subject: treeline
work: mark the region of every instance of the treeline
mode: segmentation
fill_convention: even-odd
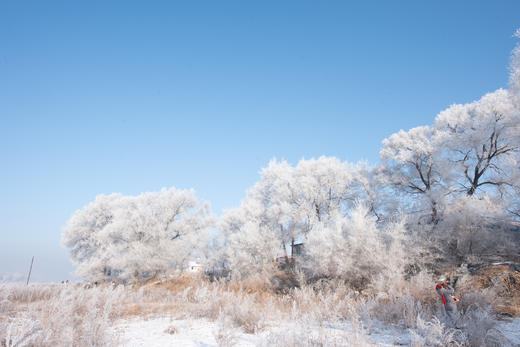
[[[281,268],[277,258],[285,258],[285,267],[305,277],[337,277],[362,287],[384,285],[421,270],[438,271],[464,263],[475,264],[494,258],[513,259],[518,256],[520,223],[520,46],[513,50],[508,89],[499,89],[470,104],[456,104],[439,113],[433,124],[399,132],[382,141],[380,165],[372,166],[365,163],[347,163],[331,157],[303,160],[293,166],[286,162],[273,160],[262,171],[260,180],[248,191],[240,206],[217,218],[212,215],[207,204],[198,201],[193,191],[170,189],[136,196],[102,195],[72,216],[63,231],[63,245],[71,249],[71,257],[80,276],[95,280],[108,278],[131,279],[145,272],[152,275],[186,271],[189,260],[200,259],[208,267],[228,271],[237,278],[256,276],[267,278]],[[291,244],[304,244],[304,251],[297,261],[291,257]]]

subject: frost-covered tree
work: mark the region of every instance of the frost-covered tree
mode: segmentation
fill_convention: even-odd
[[[360,179],[363,168],[359,165],[355,165],[343,162],[333,157],[320,157],[319,159],[301,160],[295,168],[294,173],[294,182],[291,197],[291,201],[297,211],[302,212],[303,216],[307,221],[305,223],[308,231],[312,228],[313,223],[320,222],[326,222],[338,215],[344,215],[361,193]]]
[[[382,165],[379,169],[379,177],[393,188],[408,213],[409,230],[418,236],[418,242],[425,251],[421,262],[437,263],[439,259],[457,262],[483,257],[485,245],[503,250],[507,249],[501,230],[507,230],[508,220],[512,214],[518,216],[518,201],[520,169],[520,77],[520,49],[517,45],[512,55],[509,89],[501,89],[485,95],[473,103],[452,105],[437,116],[433,126],[424,126],[397,133],[384,140],[381,152]],[[432,224],[421,223],[423,210],[429,208]],[[503,211],[510,211],[509,217]]]
[[[374,285],[379,279],[388,284],[392,279],[401,280],[404,273],[404,268],[408,260],[410,253],[405,251],[405,238],[406,228],[402,219],[397,222],[379,224],[370,212],[370,208],[364,204],[358,203],[350,212],[348,216],[339,216],[335,218],[334,222],[327,225],[321,224],[318,232],[311,233],[306,237],[308,262],[307,266],[318,276],[322,276],[342,278],[358,289],[363,289],[370,285]]]
[[[492,188],[501,191],[511,187],[511,183],[504,173],[509,166],[518,167],[517,157],[516,155],[520,147],[520,111],[514,104],[511,91],[500,89],[492,93],[487,94],[478,101],[463,105],[453,105],[438,115],[435,122],[435,127],[440,135],[446,157],[451,159],[453,172],[457,180],[457,185],[455,189],[461,191],[470,196],[478,192]]]
[[[361,162],[356,165],[359,169],[357,177],[360,183],[360,193],[358,197],[358,200],[363,202],[369,209],[370,213],[375,217],[378,223],[394,218],[398,218],[400,213],[399,200],[395,198],[396,191],[388,182],[385,171],[386,169],[384,165],[371,167],[367,163]]]
[[[439,162],[444,164],[440,170],[443,176],[450,178],[444,180],[450,194],[445,201],[445,212],[435,232],[427,238],[430,253],[442,260],[456,263],[465,262],[473,262],[486,256],[485,251],[491,246],[497,253],[499,249],[509,252],[501,227],[505,222],[506,216],[503,212],[513,207],[505,201],[514,197],[516,189],[519,166],[520,132],[520,111],[516,105],[511,90],[500,89],[485,95],[480,100],[464,105],[452,105],[437,116],[433,129],[436,133],[436,146],[441,153]]]
[[[107,249],[111,246],[100,235],[104,228],[112,222],[114,217],[113,205],[122,198],[121,194],[113,194],[109,195],[100,195],[96,197],[95,201],[75,213],[69,220],[62,234],[62,245],[69,248],[72,262],[77,266],[76,271],[80,276],[99,278],[103,276],[106,269],[105,261],[108,256]]]
[[[182,269],[186,261],[206,246],[209,235],[209,228],[214,224],[214,219],[210,214],[208,205],[199,203],[193,191],[179,190],[172,188],[157,192],[145,193],[135,196],[124,196],[120,194],[100,195],[91,203],[74,214],[63,229],[62,244],[71,250],[71,259],[77,266],[77,272],[80,276],[92,279],[102,279],[109,275],[127,279],[145,272],[151,274],[176,269]]]
[[[441,156],[441,144],[437,140],[435,130],[428,126],[422,126],[405,131],[401,130],[383,141],[383,146],[380,152],[382,163],[379,177],[386,183],[393,187],[398,194],[405,194],[405,201],[413,205],[414,209],[420,211],[425,204],[430,212],[430,221],[437,224],[439,217],[439,207],[446,189],[444,184],[443,169],[443,162]]]
[[[456,262],[478,262],[484,257],[494,254],[503,253],[510,248],[503,231],[506,210],[505,210],[503,201],[487,194],[481,196],[459,195],[450,202],[450,207],[445,214],[440,229],[444,231],[436,235],[438,244],[444,247],[438,252],[449,258],[448,260]]]
[[[274,272],[276,264],[274,262],[275,258],[282,254],[283,240],[283,236],[278,228],[269,223],[262,222],[263,214],[260,212],[264,210],[259,201],[253,200],[245,200],[240,207],[226,212],[222,219],[219,228],[221,232],[220,236],[223,238],[221,249],[217,252],[218,256],[214,261],[217,267],[224,265],[224,267],[231,269],[232,273],[235,278],[244,278],[257,275],[265,277]]]
[[[228,212],[223,218],[220,229],[225,235],[228,258],[234,270],[238,272],[248,264],[257,270],[271,264],[276,256],[288,256],[287,246],[297,241],[303,241],[307,234],[320,231],[316,226],[332,222],[336,216],[345,215],[356,199],[360,196],[362,187],[360,177],[362,171],[359,166],[342,162],[335,158],[322,157],[318,159],[302,160],[294,167],[285,162],[271,161],[268,166],[262,170],[260,181],[250,190],[239,208]]]
[[[520,44],[517,44],[512,53],[510,68],[510,77],[509,81],[510,91],[513,101],[515,104],[516,108],[520,110]],[[514,189],[512,194],[506,197],[507,201],[507,210],[513,215],[516,220],[520,220],[520,167],[514,167],[508,174],[513,184]],[[520,28],[515,32],[514,37],[520,39]],[[520,160],[520,159],[517,159],[517,165]]]

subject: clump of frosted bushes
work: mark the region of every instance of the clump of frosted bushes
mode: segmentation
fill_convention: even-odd
[[[110,344],[111,338],[104,333],[115,313],[114,305],[122,291],[118,290],[107,290],[99,288],[88,290],[72,285],[46,284],[34,284],[27,286],[20,284],[2,284],[0,288],[0,346],[61,346],[70,345],[93,346]]]

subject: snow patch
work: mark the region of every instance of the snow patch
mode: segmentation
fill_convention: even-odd
[[[161,317],[144,320],[136,318],[129,320],[119,320],[109,330],[109,334],[113,335],[120,345],[129,347],[146,346],[164,346],[209,347],[218,346],[216,335],[219,328],[219,323],[203,319],[175,319],[171,317]],[[265,329],[256,334],[247,334],[240,330],[236,334],[233,345],[241,347],[267,346],[273,343],[293,340],[300,338],[303,346],[308,342],[322,339],[322,341],[340,345],[344,344],[348,345],[359,333],[353,326],[351,322],[344,321],[320,326],[303,326],[295,322],[280,321],[268,323]],[[364,329],[361,334],[367,338],[368,345],[381,346],[407,346],[411,343],[409,332],[405,329],[374,322],[369,329]],[[501,322],[497,324],[497,329],[514,345],[520,345],[520,317],[509,322]]]

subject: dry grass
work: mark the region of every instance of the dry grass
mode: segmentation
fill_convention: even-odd
[[[278,339],[283,346],[310,345],[367,345],[366,330],[372,322],[379,321],[409,329],[417,345],[428,345],[430,341],[440,341],[454,345],[486,344],[494,325],[494,318],[486,308],[486,302],[483,298],[493,297],[493,291],[484,287],[485,295],[460,291],[462,299],[461,331],[455,335],[444,318],[444,313],[433,287],[434,280],[432,276],[421,274],[406,281],[394,283],[387,291],[358,293],[341,281],[322,281],[290,290],[283,295],[265,281],[256,280],[247,282],[209,282],[198,276],[187,276],[161,281],[152,281],[136,286],[121,286],[103,285],[89,289],[71,285],[0,285],[0,342],[0,347],[22,341],[26,345],[50,346],[75,345],[105,345],[114,343],[104,332],[117,319],[133,317],[145,318],[167,316],[177,319],[194,319],[205,318],[219,322],[215,337],[221,346],[231,346],[240,332],[259,333],[280,321],[293,322],[303,330],[348,321],[355,329],[337,337],[315,335],[298,338],[298,334],[289,335],[271,331],[266,338],[267,342]],[[439,340],[440,336],[451,336],[452,340]],[[512,290],[507,285],[504,290]]]
[[[119,292],[114,292],[107,296],[104,290],[96,288],[92,290],[87,290],[69,285],[54,285],[50,284],[25,286],[21,284],[0,285],[0,300],[2,307],[9,306],[10,310],[3,310],[2,318],[0,326],[0,345],[7,346],[39,346],[86,345],[93,346],[111,344],[111,338],[104,333],[113,313],[112,306]]]
[[[224,315],[220,315],[217,320],[218,322],[218,326],[213,333],[216,341],[219,347],[230,347],[235,345],[237,341],[238,337],[241,332],[239,328],[235,327],[233,323],[228,317]]]
[[[463,277],[459,286],[462,300],[461,304],[465,307],[468,303],[482,306],[492,306],[497,313],[504,314],[510,316],[520,316],[520,273],[516,271],[507,265],[499,265],[485,268]]]

